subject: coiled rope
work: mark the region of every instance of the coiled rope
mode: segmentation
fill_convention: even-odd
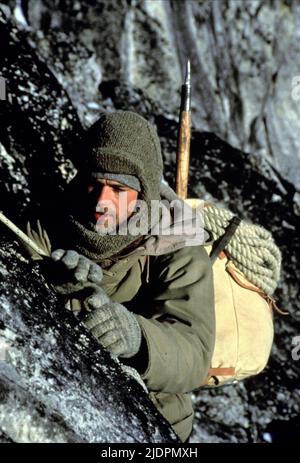
[[[238,269],[241,270],[249,281],[270,296],[274,293],[280,277],[281,261],[281,252],[275,243],[271,233],[262,227],[257,225],[249,224],[242,221],[237,228],[226,248],[231,259]],[[224,233],[234,215],[230,210],[218,207],[211,203],[207,203],[203,211],[204,227],[211,234],[214,241],[218,240]]]

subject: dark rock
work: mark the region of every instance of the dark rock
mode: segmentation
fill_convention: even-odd
[[[20,218],[26,211],[30,203],[36,207],[42,203],[48,202],[48,198],[54,198],[62,188],[68,178],[74,171],[74,167],[66,157],[70,150],[72,145],[82,132],[82,128],[78,118],[67,95],[62,89],[46,64],[41,62],[27,42],[26,38],[22,31],[18,31],[15,25],[6,22],[5,17],[0,9],[0,29],[1,51],[0,61],[1,75],[5,78],[7,85],[7,100],[0,103],[0,138],[2,146],[2,151],[5,155],[1,160],[1,187],[2,207],[4,211],[9,210],[15,220]],[[16,175],[20,175],[20,182],[26,190],[20,191],[16,184]]]
[[[1,440],[25,441],[112,442],[170,442],[178,440],[138,383],[126,377],[118,364],[112,360],[107,352],[101,350],[76,321],[62,309],[62,301],[58,301],[37,269],[31,265],[15,250],[16,243],[8,245],[4,239],[1,243],[1,308],[0,312],[1,328],[1,352],[3,356],[0,366],[0,426],[2,430]],[[18,224],[24,224],[26,217],[37,215],[46,210],[50,214],[55,212],[56,200],[66,182],[75,171],[72,161],[76,161],[71,150],[83,130],[70,100],[46,65],[40,61],[24,36],[0,11],[1,58],[3,75],[8,83],[8,98],[0,107],[0,125],[1,209]],[[1,223],[1,233],[5,235],[5,229]]]
[[[299,416],[298,416],[291,420],[281,421],[274,421],[267,430],[273,437],[273,443],[294,443],[298,441],[300,433],[300,420]]]
[[[16,248],[16,243],[2,239],[0,246],[0,395],[0,427],[5,436],[0,439],[7,439],[17,442],[178,442],[175,435],[145,393],[141,385],[124,373],[119,363],[113,360],[108,352],[101,348],[74,316],[63,308],[62,301],[56,297],[41,274],[37,264],[28,263]]]
[[[300,7],[297,0],[278,0],[270,2],[263,0],[240,0],[218,1],[188,0],[117,0],[92,2],[85,0],[75,2],[67,0],[58,4],[52,0],[29,0],[24,3],[24,14],[31,29],[30,33],[39,53],[55,73],[68,91],[84,124],[89,125],[96,116],[97,105],[101,107],[96,87],[104,80],[120,79],[132,86],[141,88],[167,113],[176,115],[179,107],[179,93],[184,65],[187,57],[191,58],[193,119],[196,129],[213,132],[237,148],[255,153],[266,158],[299,190],[300,186],[299,159],[299,106],[297,98],[297,86],[299,46],[298,34]]]

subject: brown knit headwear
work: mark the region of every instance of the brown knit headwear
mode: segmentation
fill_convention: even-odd
[[[78,175],[95,172],[105,172],[116,174],[134,175],[139,180],[141,187],[139,198],[146,202],[149,216],[150,214],[151,200],[160,200],[159,190],[163,172],[163,164],[159,139],[155,127],[138,114],[130,111],[117,111],[109,114],[102,114],[98,120],[88,129],[80,145],[82,153],[82,164]],[[140,237],[136,235],[101,235],[96,231],[94,223],[81,223],[80,218],[76,216],[76,209],[72,208],[72,212],[67,218],[65,229],[70,243],[74,249],[90,258],[98,261],[117,254]]]

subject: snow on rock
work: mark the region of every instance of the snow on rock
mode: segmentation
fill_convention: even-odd
[[[1,268],[6,269],[0,275],[0,431],[13,442],[177,442],[177,437],[157,411],[141,385],[129,375],[124,374],[118,362],[114,361],[108,352],[101,348],[74,316],[63,308],[62,302],[48,288],[36,264],[24,261],[18,251],[11,252],[17,245],[2,239],[0,253]]]

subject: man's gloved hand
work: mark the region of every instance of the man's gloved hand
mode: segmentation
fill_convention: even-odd
[[[94,288],[102,282],[103,274],[101,267],[89,259],[73,250],[56,249],[51,255],[52,260],[59,263],[63,274],[62,281],[56,282],[55,287],[60,294],[69,294],[90,286]],[[57,279],[59,280],[59,275],[57,275]]]
[[[109,350],[113,356],[119,357],[129,358],[135,355],[139,350],[141,344],[142,336],[141,329],[135,315],[129,311],[126,307],[119,303],[112,301],[100,287],[94,294],[85,300],[84,304],[87,310],[92,312],[82,321],[86,327],[102,346]]]

